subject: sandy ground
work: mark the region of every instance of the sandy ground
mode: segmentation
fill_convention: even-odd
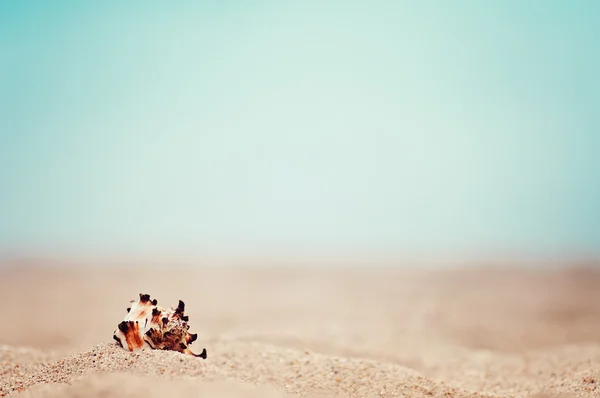
[[[445,397],[524,397],[565,396],[600,397],[600,269],[531,270],[505,269],[469,270],[414,270],[383,268],[208,268],[192,270],[154,267],[97,269],[21,267],[0,269],[0,396],[16,394],[26,397],[196,397],[280,397],[298,395],[314,397],[440,396]],[[191,348],[198,352],[206,347],[209,357],[205,360],[173,352],[146,350],[130,353],[115,345],[111,334],[125,314],[129,301],[142,292],[151,294],[162,305],[176,305],[178,299],[185,301],[192,330],[200,336]]]

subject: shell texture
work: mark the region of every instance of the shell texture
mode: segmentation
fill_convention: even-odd
[[[139,293],[139,300],[131,300],[131,307],[127,309],[127,315],[114,331],[113,338],[121,347],[130,351],[134,351],[148,346],[154,349],[171,350],[206,359],[206,348],[199,354],[195,354],[189,347],[197,338],[197,334],[189,334],[189,317],[184,315],[185,305],[180,299],[177,308],[165,308],[158,306],[157,299],[151,300],[150,295]]]

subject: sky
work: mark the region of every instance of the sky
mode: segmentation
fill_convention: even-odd
[[[0,250],[81,251],[92,253],[172,251],[199,254],[266,254],[280,252],[441,252],[600,253],[600,1],[312,1],[186,1],[171,5],[155,1],[4,1],[0,2]]]

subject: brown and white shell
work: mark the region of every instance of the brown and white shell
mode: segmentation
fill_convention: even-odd
[[[151,300],[150,295],[139,293],[139,300],[131,300],[131,307],[127,309],[127,315],[114,332],[113,338],[122,348],[134,351],[149,346],[154,349],[171,350],[206,359],[207,355],[204,348],[200,354],[195,354],[189,347],[197,338],[197,334],[190,334],[188,331],[190,327],[188,323],[189,317],[184,315],[185,305],[180,299],[177,308],[166,309],[157,305],[157,299]]]

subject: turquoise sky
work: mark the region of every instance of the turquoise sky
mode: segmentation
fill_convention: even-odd
[[[0,1],[0,250],[78,250],[96,253],[167,250],[199,254],[262,254],[286,251],[343,253],[350,251],[501,251],[541,253],[600,252],[600,1],[301,1],[119,2],[118,1]]]

